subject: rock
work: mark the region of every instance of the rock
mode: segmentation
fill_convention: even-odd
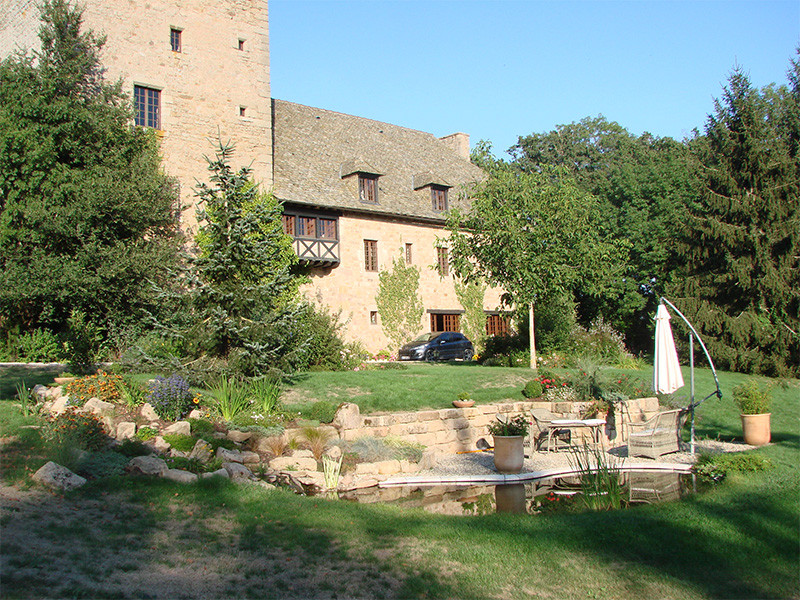
[[[113,414],[115,408],[114,404],[100,400],[99,398],[91,398],[84,404],[83,411],[88,412],[100,416],[108,416]]]
[[[225,462],[222,466],[227,472],[231,480],[235,481],[239,480],[250,480],[253,476],[252,472],[242,464],[237,462]]]
[[[253,436],[252,432],[244,432],[236,430],[230,430],[227,434],[227,439],[231,440],[237,443],[241,443],[248,440]]]
[[[178,469],[167,469],[162,475],[163,478],[182,483],[192,483],[197,481],[198,477],[196,474],[186,471]]]
[[[319,472],[299,472],[295,473],[288,473],[287,475],[296,482],[303,491],[303,493],[310,495],[318,495],[325,487],[324,478],[324,474]]]
[[[155,447],[157,451],[161,452],[165,452],[170,451],[171,447],[168,442],[165,441],[162,436],[159,435],[154,438],[152,442],[153,446]]]
[[[191,435],[191,427],[189,421],[177,421],[163,430],[163,433],[170,434]]]
[[[201,474],[201,478],[205,479],[217,476],[222,477],[226,479],[230,479],[230,476],[228,472],[225,468],[221,468],[213,472],[205,473]]]
[[[300,449],[292,452],[291,456],[295,458],[314,458],[313,452],[310,450]]]
[[[224,448],[220,446],[217,448],[216,457],[220,459],[224,462],[231,462],[240,463],[240,464],[244,462],[243,457],[241,452],[237,450],[229,450]]]
[[[189,414],[188,413],[187,419],[199,419],[203,418],[203,413],[201,410],[197,409],[192,409]]]
[[[244,464],[248,464],[259,463],[261,460],[259,453],[248,451],[241,452],[242,461]]]
[[[115,435],[116,439],[121,440],[134,438],[136,433],[136,424],[133,422],[120,422],[117,426]]]
[[[336,427],[340,429],[355,429],[361,426],[362,420],[359,407],[355,404],[351,403],[344,403],[337,411],[334,417],[333,424]]]
[[[154,475],[159,476],[166,472],[169,469],[165,461],[155,456],[140,456],[132,458],[128,465],[128,469],[135,473],[140,473],[146,475]]]
[[[64,412],[69,405],[69,396],[61,396],[54,401],[50,407],[49,410],[51,414],[58,415]]]
[[[189,455],[189,458],[195,458],[204,464],[208,463],[211,459],[213,454],[213,450],[211,445],[207,441],[200,439],[196,443]]]
[[[277,471],[285,471],[291,469],[299,471],[316,471],[317,467],[317,461],[313,458],[298,457],[293,456],[289,457],[279,457],[272,459],[269,463],[270,469]]]
[[[88,483],[86,479],[74,473],[67,468],[50,461],[43,466],[32,476],[34,480],[46,486],[68,491],[82,486]]]
[[[47,387],[40,384],[36,384],[31,390],[31,395],[41,400],[47,399],[49,397],[49,391]]]
[[[151,404],[145,403],[140,410],[140,414],[145,420],[150,421],[158,421],[159,417],[153,408]]]
[[[334,460],[338,460],[342,455],[342,451],[340,446],[331,446],[326,450],[325,454],[329,457]]]
[[[419,462],[419,470],[426,470],[433,469],[436,465],[438,461],[438,452],[434,449],[429,448],[424,450],[421,458]]]

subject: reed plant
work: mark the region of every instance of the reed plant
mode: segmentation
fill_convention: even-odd
[[[577,470],[580,478],[582,499],[587,508],[594,510],[609,510],[622,508],[624,504],[624,489],[620,478],[621,461],[608,454],[600,447],[588,444],[573,449],[569,457],[571,466]]]

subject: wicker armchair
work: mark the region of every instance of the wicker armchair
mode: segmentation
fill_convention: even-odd
[[[560,428],[551,424],[551,420],[558,418],[550,412],[544,409],[534,409],[531,413],[535,427],[531,429],[531,452],[541,450],[542,446],[546,445],[546,451],[555,451],[565,448],[569,448],[571,443],[571,431],[567,428]]]
[[[686,411],[682,409],[678,409],[658,413],[643,423],[628,423],[628,456],[643,456],[656,459],[665,454],[679,451],[681,442],[680,433]]]

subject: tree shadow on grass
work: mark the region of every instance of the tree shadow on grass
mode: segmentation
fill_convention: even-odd
[[[30,365],[16,364],[8,364],[0,365],[0,399],[11,399],[16,393],[16,386],[19,382],[24,381],[26,386],[30,388],[38,384],[46,385],[53,382],[53,378],[65,369],[65,365],[55,363],[46,365],[34,364]]]

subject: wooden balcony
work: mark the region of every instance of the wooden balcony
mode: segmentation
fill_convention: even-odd
[[[338,253],[339,240],[324,239],[296,238],[293,243],[294,249],[300,261],[308,264],[312,266],[334,266],[338,265],[340,261]]]

